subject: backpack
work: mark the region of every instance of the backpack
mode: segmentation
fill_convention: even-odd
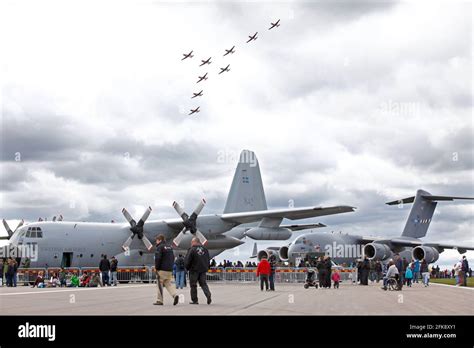
[[[184,260],[182,257],[179,257],[176,261],[176,265],[178,270],[182,270],[185,269]]]
[[[468,271],[467,260],[463,260],[462,264],[461,269],[463,272],[467,272]]]

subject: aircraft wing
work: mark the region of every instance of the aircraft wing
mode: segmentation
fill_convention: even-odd
[[[422,245],[429,246],[436,248],[440,252],[444,250],[445,249],[454,249],[458,250],[458,252],[462,254],[466,252],[468,250],[474,250],[474,246],[463,246],[450,244],[440,243],[423,242],[423,241],[412,240],[401,238],[395,238],[390,240],[391,243],[395,245],[414,247]]]
[[[237,224],[240,224],[260,221],[265,218],[281,219],[286,218],[292,220],[302,219],[349,212],[353,212],[355,208],[348,206],[335,206],[333,207],[317,207],[293,208],[274,210],[268,210],[238,213],[218,214],[215,216],[223,220]],[[147,222],[147,225],[158,223],[159,224],[163,223],[173,230],[180,230],[184,227],[182,218],[177,218],[173,219],[168,219],[161,221]],[[320,227],[325,227],[325,225],[320,223],[313,224],[302,224],[280,225],[280,227],[288,228],[294,231]]]
[[[414,247],[423,245],[424,246],[430,246],[436,248],[440,252],[446,249],[456,249],[459,253],[463,254],[468,250],[474,250],[474,246],[463,246],[443,243],[439,243],[425,242],[420,240],[405,238],[393,238],[385,239],[387,238],[367,237],[362,237],[360,240],[361,243],[371,243],[371,242],[387,244],[391,244],[395,246]]]
[[[349,212],[353,212],[355,208],[348,206],[336,206],[332,207],[315,207],[293,208],[273,210],[268,210],[237,213],[230,213],[217,215],[223,220],[240,224],[254,222],[262,220],[264,218],[284,218],[292,220],[303,219],[321,216],[337,214]]]
[[[293,231],[297,231],[309,229],[316,228],[326,227],[326,225],[321,223],[317,223],[313,224],[301,224],[283,225],[279,225],[279,227],[283,228],[287,228]]]

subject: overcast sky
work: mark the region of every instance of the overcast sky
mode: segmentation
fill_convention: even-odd
[[[291,199],[296,206],[348,204],[358,208],[356,213],[317,219],[329,226],[317,232],[340,231],[362,235],[400,236],[410,207],[385,206],[386,201],[411,196],[420,187],[434,194],[473,196],[472,6],[470,2],[435,1],[405,2],[371,1],[242,2],[76,1],[14,1],[2,1],[0,16],[2,105],[1,218],[34,220],[62,213],[66,220],[97,221],[122,220],[121,208],[126,207],[137,217],[150,204],[154,209],[150,219],[178,217],[170,205],[176,199],[192,207],[203,196],[209,202],[203,213],[221,213],[241,149],[255,150],[259,160],[269,208],[286,207]],[[439,203],[426,240],[473,245],[473,202]],[[223,253],[221,258],[247,258],[254,244],[250,239],[235,257],[235,250]],[[457,251],[443,254],[440,263],[452,265],[458,257]],[[281,27],[268,31],[269,24],[280,17]],[[181,62],[182,54],[194,50],[195,57]],[[212,56],[212,64],[199,68],[199,61]],[[246,45],[247,36],[258,31],[258,39]],[[197,77],[207,71],[209,79],[196,85]],[[223,57],[224,50],[236,45],[235,54]],[[190,99],[192,93],[204,89],[202,98]],[[199,114],[188,117],[190,108],[201,107]],[[218,75],[219,68],[229,64],[231,71]],[[282,242],[258,243],[260,247],[281,245]]]

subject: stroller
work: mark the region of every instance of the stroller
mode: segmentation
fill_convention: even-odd
[[[318,284],[316,281],[315,277],[316,273],[315,273],[314,269],[310,268],[307,270],[304,288],[307,289],[310,287],[315,287],[317,290],[318,288]]]

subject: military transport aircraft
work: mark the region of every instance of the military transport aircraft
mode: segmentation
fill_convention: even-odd
[[[283,219],[296,220],[355,211],[353,207],[346,206],[286,208],[268,210],[266,203],[258,162],[253,152],[244,149],[240,156],[223,213],[219,214],[199,215],[205,204],[204,200],[200,201],[197,207],[191,215],[185,213],[183,207],[176,203],[172,204],[180,218],[152,221],[148,220],[152,210],[149,206],[137,222],[124,208],[122,212],[128,223],[109,223],[58,221],[33,222],[20,226],[12,231],[5,220],[4,224],[7,228],[9,244],[6,248],[33,245],[38,249],[38,260],[31,260],[31,267],[75,267],[98,266],[102,254],[116,257],[121,265],[133,266],[153,263],[153,252],[152,243],[159,234],[163,234],[175,244],[175,253],[183,253],[189,248],[192,237],[197,236],[206,243],[212,257],[227,249],[233,248],[244,243],[241,239],[247,236],[256,240],[285,240],[291,237],[293,230],[312,227],[311,225],[281,224]]]
[[[199,106],[195,109],[191,109],[189,114],[187,115],[191,115],[195,113],[199,113],[200,112],[200,108]]]
[[[425,242],[420,239],[426,236],[433,215],[438,201],[452,201],[456,199],[470,200],[474,198],[447,196],[436,196],[419,189],[414,196],[386,203],[390,205],[397,205],[409,203],[414,203],[401,236],[390,238],[367,237],[337,233],[306,233],[300,236],[287,246],[279,247],[271,247],[264,250],[260,250],[256,256],[260,259],[264,255],[268,257],[273,254],[283,261],[287,261],[294,265],[296,260],[309,252],[327,252],[336,263],[351,263],[365,255],[371,260],[380,261],[387,261],[396,253],[408,260],[415,259],[419,260],[424,259],[429,263],[436,262],[440,253],[447,249],[457,249],[460,253],[464,253],[468,250],[474,250],[474,246],[462,246],[443,243]]]
[[[202,82],[200,81],[206,80],[208,79],[207,74],[206,72],[205,75],[201,76],[198,76],[198,80],[197,83]]]
[[[211,58],[213,57],[210,57],[206,60],[201,60],[201,64],[198,66],[202,66],[207,64],[210,65],[211,63]]]
[[[230,71],[229,66],[230,68],[230,64],[228,65],[224,68],[219,68],[221,71],[218,73],[221,74],[224,72],[226,72]]]
[[[190,98],[192,99],[196,97],[204,96],[203,95],[203,90],[201,90],[201,91],[197,93],[193,93],[193,96]]]
[[[226,55],[231,54],[235,53],[235,49],[234,51],[235,45],[230,49],[225,49],[225,53],[226,52],[223,56],[228,56]]]
[[[194,55],[192,55],[193,51],[191,51],[187,54],[183,54],[184,57],[180,60],[185,60],[185,59],[194,57]]]
[[[253,41],[257,39],[257,36],[258,32],[257,32],[252,36],[248,36],[249,38],[249,40],[245,42],[248,43],[250,43],[248,42]]]
[[[270,30],[276,27],[279,27],[280,26],[279,22],[280,24],[280,19],[278,19],[275,23],[271,23],[271,26],[267,29]]]

